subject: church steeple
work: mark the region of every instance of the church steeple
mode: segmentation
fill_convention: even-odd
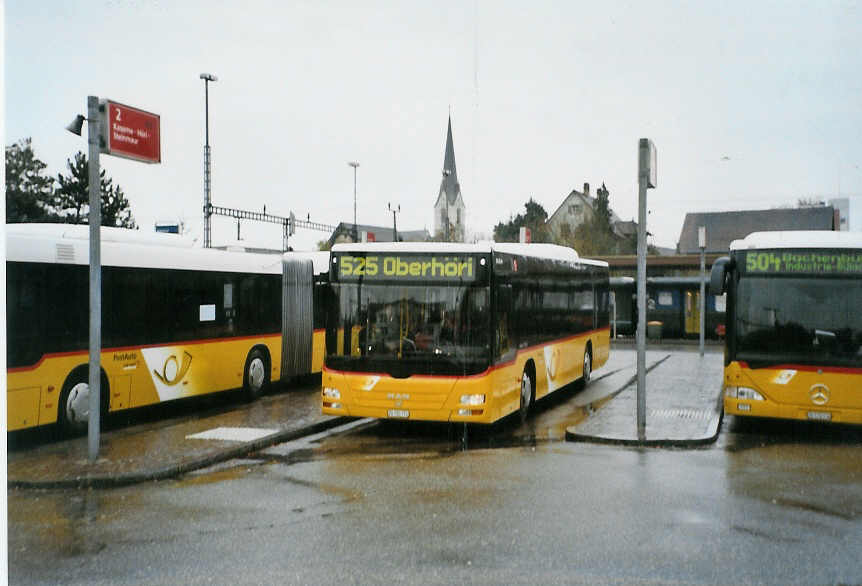
[[[442,235],[447,240],[463,241],[466,233],[465,226],[465,207],[461,192],[457,174],[452,133],[451,113],[448,120],[446,141],[441,181],[437,199],[435,203],[435,234]]]
[[[441,184],[441,192],[445,193],[449,201],[450,205],[454,203],[460,190],[460,187],[458,182],[452,134],[451,115],[448,120],[448,125],[443,167],[443,176]]]

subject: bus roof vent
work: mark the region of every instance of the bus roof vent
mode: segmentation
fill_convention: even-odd
[[[70,263],[74,263],[75,259],[74,246],[70,244],[58,243],[56,245],[56,258],[57,262]]]

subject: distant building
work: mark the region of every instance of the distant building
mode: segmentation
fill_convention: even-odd
[[[180,221],[156,221],[154,227],[155,232],[161,233],[165,233],[182,235],[184,232],[184,223]]]
[[[445,240],[461,242],[465,241],[466,229],[466,208],[463,200],[457,175],[452,134],[451,117],[449,117],[441,183],[434,206],[434,235]],[[447,228],[450,233],[446,236]]]
[[[564,225],[568,225],[572,233],[579,225],[590,221],[594,218],[597,199],[591,196],[589,183],[584,183],[582,192],[572,190],[548,219],[546,225],[553,236],[558,236]],[[637,223],[633,221],[622,221],[611,209],[611,227],[615,235],[621,239],[628,238],[637,233]],[[598,194],[609,194],[604,182],[598,190]]]
[[[839,220],[839,226],[838,230],[843,231],[849,231],[851,228],[849,219],[850,215],[850,199],[846,197],[841,198],[835,198],[828,200],[829,204],[838,210]]]
[[[393,242],[393,226],[380,226],[356,224],[357,241],[362,242]],[[353,230],[354,226],[352,222],[340,222],[326,243],[331,247],[334,243],[353,242]],[[398,241],[413,242],[421,242],[430,240],[430,235],[426,229],[420,230],[398,230]]]
[[[686,213],[677,249],[680,254],[693,254],[701,252],[698,246],[698,228],[702,226],[706,227],[706,253],[727,253],[731,241],[743,238],[752,232],[761,231],[800,230],[821,230],[834,231],[839,229],[840,223],[837,209],[831,206],[825,206],[724,212]]]

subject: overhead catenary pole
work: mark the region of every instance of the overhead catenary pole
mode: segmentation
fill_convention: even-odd
[[[100,151],[100,121],[99,100],[97,96],[88,96],[88,136],[89,158],[89,306],[89,370],[88,374],[89,400],[88,427],[88,460],[94,463],[98,458],[100,438],[100,382],[101,326],[101,273],[100,250],[101,203],[100,190],[100,165],[99,161]]]
[[[397,225],[396,218],[396,214],[400,212],[400,204],[395,207],[392,206],[391,203],[387,203],[388,210],[392,213],[393,217],[393,242],[398,242]]]
[[[211,151],[209,143],[208,102],[208,83],[218,79],[215,75],[207,73],[201,73],[199,77],[204,80],[205,88],[205,134],[204,157],[204,204],[203,208],[204,220],[204,248],[210,248],[212,244],[211,237],[211,218],[212,214],[211,195]]]
[[[347,164],[353,168],[354,172],[354,207],[353,230],[353,241],[358,243],[357,213],[357,195],[356,197],[357,189],[356,191],[357,184],[357,169],[360,164],[356,161],[351,161]]]

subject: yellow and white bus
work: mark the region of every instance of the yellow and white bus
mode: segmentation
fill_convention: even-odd
[[[194,248],[189,240],[176,236],[102,227],[102,342],[101,361],[103,412],[115,411],[241,387],[250,399],[260,395],[270,381],[321,371],[324,351],[324,304],[328,289],[328,253],[288,253],[283,256]],[[89,282],[88,275],[88,227],[69,225],[10,224],[6,226],[7,412],[8,431],[56,423],[71,433],[85,431],[89,412],[88,357]]]
[[[330,274],[335,299],[327,325],[329,342],[322,379],[322,409],[325,414],[489,424],[516,411],[524,418],[534,401],[577,380],[588,383],[592,370],[606,363],[609,352],[609,283],[607,263],[579,258],[573,249],[547,244],[380,243],[335,245],[331,251]]]
[[[862,237],[859,233],[819,231],[788,231],[784,232],[757,232],[730,244],[730,256],[719,259],[713,265],[710,286],[712,294],[727,293],[727,310],[724,382],[724,406],[726,414],[862,424],[862,260]]]

